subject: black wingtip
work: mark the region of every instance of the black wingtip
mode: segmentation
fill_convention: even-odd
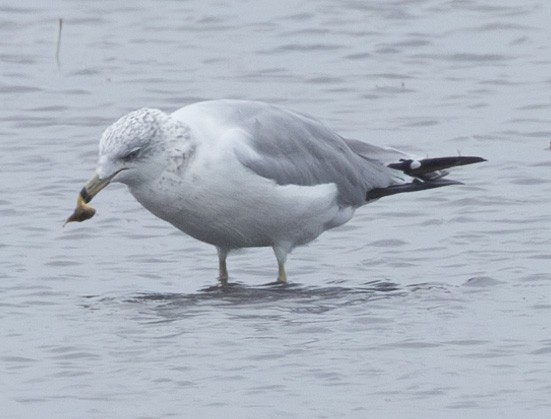
[[[366,196],[366,200],[369,201],[382,198],[383,197],[401,193],[412,192],[454,185],[463,185],[463,183],[458,181],[445,179],[440,178],[432,181],[422,182],[424,181],[416,180],[410,183],[398,185],[394,185],[384,188],[376,188],[369,191]]]
[[[416,160],[409,159],[407,160],[403,159],[398,163],[392,163],[387,166],[400,171],[410,176],[417,177],[422,177],[427,174],[444,170],[453,167],[478,163],[488,161],[482,157],[474,156],[455,156],[453,157],[427,158],[428,159]]]
[[[451,158],[452,159],[456,159],[456,165],[465,165],[483,162],[487,161],[487,159],[481,157],[475,156],[457,156],[459,157]]]
[[[476,156],[456,156],[452,157],[429,158],[420,160],[404,159],[397,163],[388,164],[388,167],[401,171],[407,175],[415,178],[412,182],[398,185],[394,185],[384,188],[376,188],[369,191],[366,196],[366,200],[369,201],[396,194],[408,192],[412,192],[452,185],[463,185],[463,183],[456,181],[442,178],[447,175],[446,169],[457,166],[467,165],[487,161],[486,159]]]

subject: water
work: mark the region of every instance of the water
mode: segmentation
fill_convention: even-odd
[[[445,417],[548,417],[551,412],[550,253],[551,84],[550,5],[543,1],[367,1],[239,2],[190,0],[155,2],[0,2],[0,139],[1,143],[0,248],[0,397],[2,418],[67,417],[103,418],[234,417],[390,418]],[[126,112],[146,105],[170,111],[195,100],[222,97],[266,100],[316,115],[344,135],[432,156],[459,153],[485,156],[490,162],[457,170],[454,177],[468,186],[391,197],[359,210],[353,221],[292,254],[286,268],[292,283],[285,287],[269,286],[275,277],[275,259],[268,249],[247,250],[228,259],[234,285],[226,290],[215,288],[216,256],[213,248],[188,238],[143,210],[123,187],[111,186],[94,201],[99,214],[87,223],[60,227],[73,208],[77,192],[94,170],[98,138],[105,127]],[[64,19],[58,66],[55,56],[59,17]]]

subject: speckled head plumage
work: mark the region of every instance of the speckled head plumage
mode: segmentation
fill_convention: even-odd
[[[162,132],[162,127],[168,120],[168,115],[157,109],[143,108],[132,112],[122,117],[117,121],[106,129],[102,136],[99,146],[99,156],[108,155],[123,157],[137,148],[150,147],[154,141]]]
[[[118,174],[111,180],[129,184],[134,179],[154,176],[154,172],[158,173],[172,158],[171,153],[177,152],[180,156],[187,147],[187,141],[189,137],[189,128],[181,122],[157,109],[143,108],[125,115],[105,130],[100,141],[99,152],[98,177],[103,178]]]

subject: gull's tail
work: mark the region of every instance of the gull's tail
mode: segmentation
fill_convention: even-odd
[[[402,159],[397,163],[393,163],[387,164],[387,167],[400,171],[413,178],[411,182],[403,184],[393,185],[383,188],[376,188],[369,191],[366,197],[367,201],[378,199],[383,197],[400,193],[412,192],[452,185],[462,184],[463,183],[442,178],[449,173],[445,170],[452,167],[477,163],[487,161],[481,157],[471,156],[457,156],[453,157],[429,158],[420,160],[406,159]]]

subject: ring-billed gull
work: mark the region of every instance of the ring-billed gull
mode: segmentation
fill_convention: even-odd
[[[95,211],[87,205],[98,192],[112,182],[119,182],[127,185],[132,195],[149,211],[196,239],[214,245],[218,250],[220,282],[226,283],[228,278],[226,262],[228,252],[239,248],[271,246],[278,262],[278,282],[286,282],[284,263],[289,252],[295,247],[312,241],[326,230],[339,226],[350,220],[357,208],[388,195],[440,187],[460,183],[444,179],[447,168],[484,161],[478,157],[459,156],[416,160],[397,150],[343,138],[312,117],[266,103],[234,100],[217,100],[195,103],[168,114],[156,109],[141,109],[127,114],[105,130],[99,145],[99,160],[96,173],[79,193],[77,209],[67,221],[82,221],[93,216]]]

